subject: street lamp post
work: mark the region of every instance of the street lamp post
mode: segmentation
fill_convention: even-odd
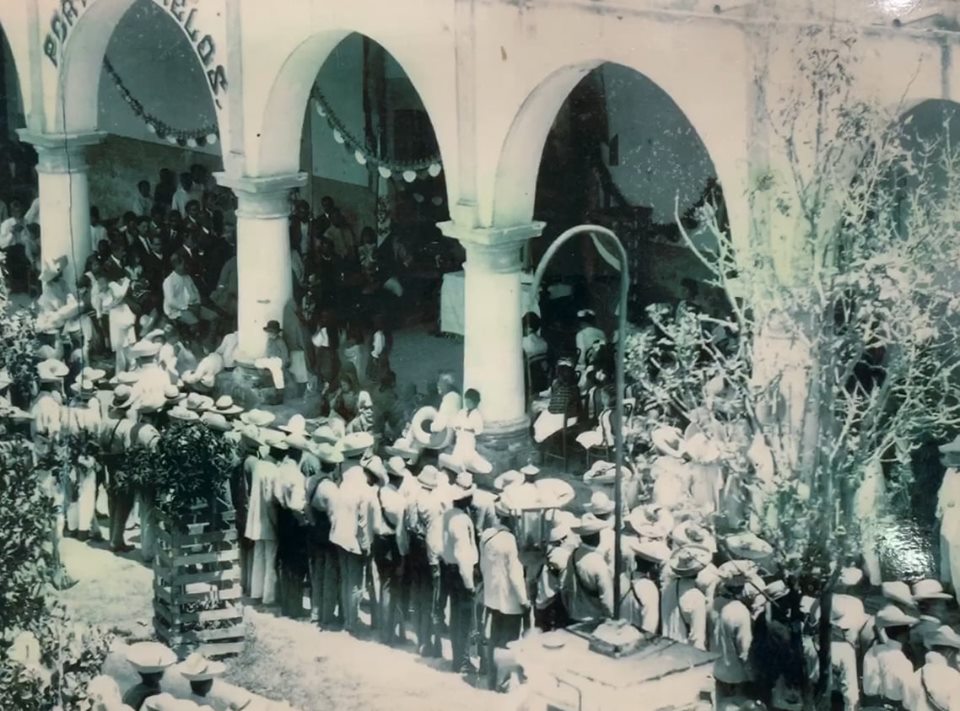
[[[615,444],[615,517],[614,618],[619,618],[621,598],[620,583],[622,565],[621,554],[623,451],[623,415],[626,319],[629,278],[626,251],[618,237],[609,229],[595,225],[579,225],[566,230],[550,245],[539,262],[533,279],[532,294],[538,294],[541,281],[549,263],[560,247],[572,238],[585,232],[607,238],[610,243],[615,246],[620,263],[620,295],[618,313],[618,330],[616,360],[616,405],[614,430]]]

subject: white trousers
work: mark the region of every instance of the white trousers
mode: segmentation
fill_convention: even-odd
[[[263,604],[273,604],[276,599],[277,578],[276,569],[276,563],[278,544],[276,540],[256,540],[254,547],[250,581],[250,597],[257,599],[262,598]]]
[[[93,468],[78,467],[74,470],[77,478],[76,484],[77,490],[77,501],[70,503],[67,509],[67,526],[70,531],[90,532],[94,520],[97,490],[96,485],[96,472]]]
[[[282,362],[280,358],[272,357],[274,358],[260,358],[256,360],[254,364],[256,367],[265,369],[269,371],[273,380],[273,384],[276,389],[284,389],[285,385]]]

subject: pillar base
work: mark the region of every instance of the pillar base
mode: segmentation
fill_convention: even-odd
[[[492,487],[492,481],[498,475],[511,469],[518,469],[531,462],[536,462],[538,457],[537,450],[533,442],[529,426],[529,419],[525,416],[517,421],[506,423],[499,423],[486,427],[484,433],[477,437],[477,451],[493,465],[492,475],[478,477],[479,483],[488,488]]]
[[[269,374],[263,369],[254,367],[253,364],[238,362],[232,371],[218,377],[217,385],[221,387],[221,394],[229,395],[240,405],[248,409],[260,407],[266,405],[278,405],[283,403],[284,392],[274,388]]]

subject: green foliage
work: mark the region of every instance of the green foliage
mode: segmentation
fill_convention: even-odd
[[[22,711],[45,711],[58,706],[66,711],[79,711],[85,707],[87,681],[98,674],[112,641],[98,630],[71,624],[64,610],[56,601],[51,583],[56,570],[57,560],[53,546],[56,509],[53,494],[57,480],[34,467],[32,447],[26,440],[15,438],[0,443],[0,571],[0,631],[0,708]]]
[[[193,423],[177,423],[163,432],[152,455],[156,476],[157,506],[159,513],[182,526],[191,521],[191,513],[196,503],[209,501],[222,497],[237,460],[235,445],[223,437],[203,426]]]

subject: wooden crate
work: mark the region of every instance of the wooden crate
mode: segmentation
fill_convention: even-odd
[[[196,520],[203,522],[188,526],[186,531],[161,518],[158,529],[158,551],[154,565],[154,628],[158,638],[182,657],[197,650],[209,658],[240,654],[244,645],[244,627],[242,618],[238,538],[234,510],[221,501],[195,507]]]

